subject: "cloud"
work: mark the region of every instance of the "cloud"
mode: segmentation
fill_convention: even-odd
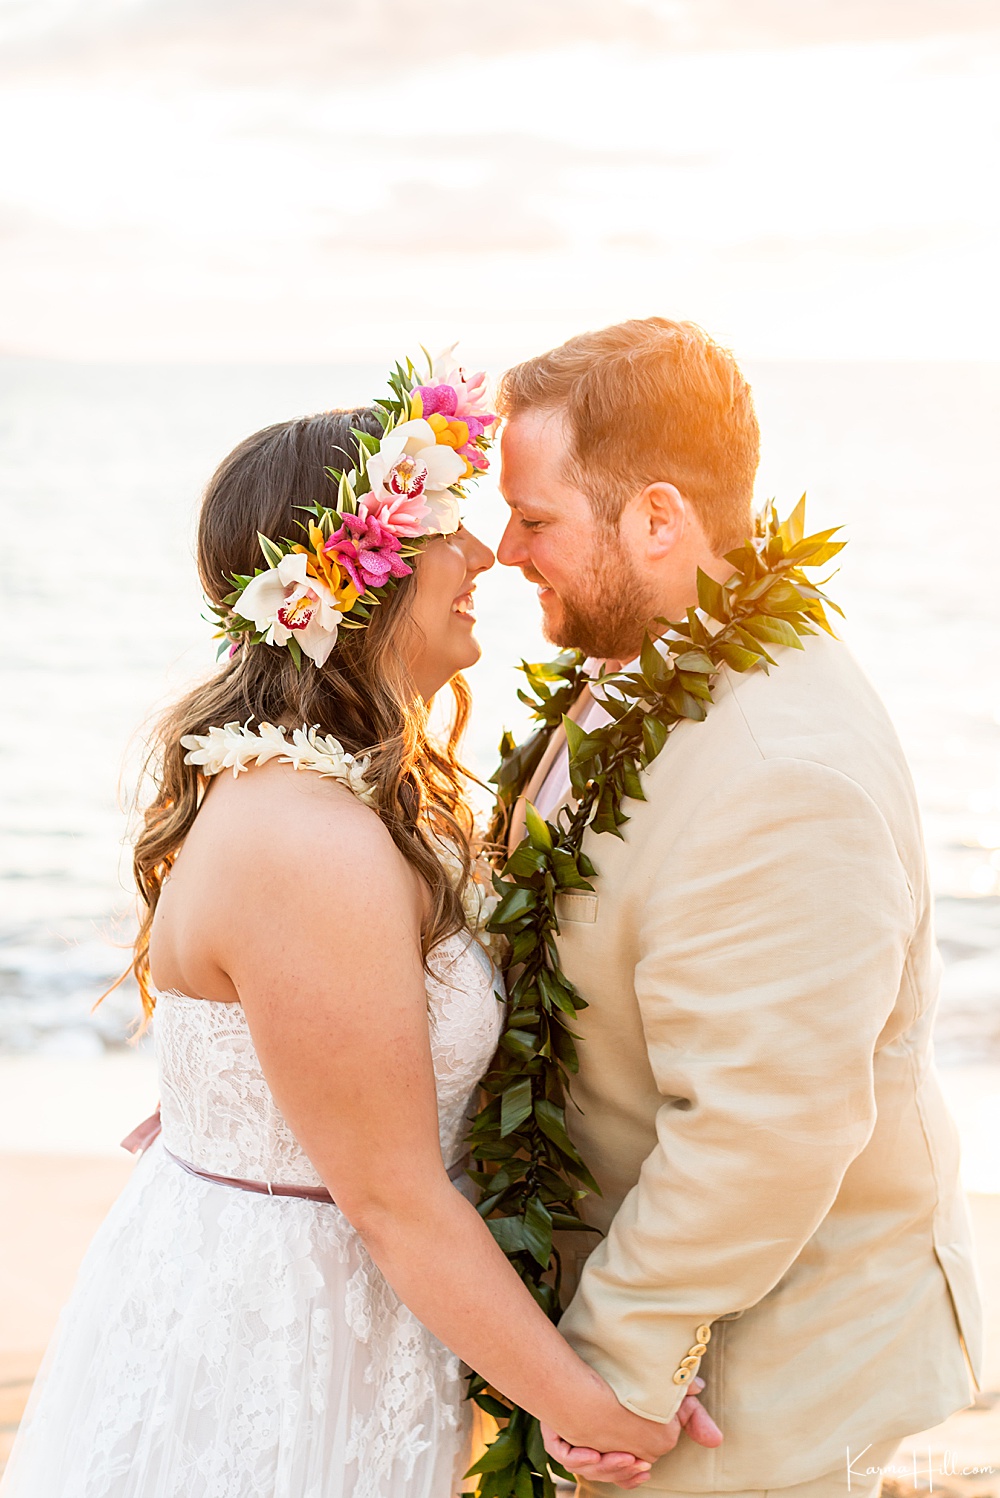
[[[0,88],[0,134],[19,142],[0,164],[0,297],[7,342],[29,350],[93,349],[214,358],[219,350],[308,357],[350,339],[431,338],[439,323],[462,325],[484,340],[554,339],[563,329],[669,303],[737,340],[772,349],[786,330],[791,344],[891,346],[915,299],[938,302],[942,328],[991,311],[994,203],[981,186],[995,175],[995,50],[981,34],[870,45],[738,51],[739,37],[809,40],[863,23],[854,0],[741,0],[572,2],[514,0],[480,33],[451,0],[425,10],[393,0],[239,0],[6,0],[0,0],[0,23],[21,17],[0,69],[20,54],[19,85]],[[984,8],[966,0],[906,0],[907,27],[981,22]],[[872,25],[903,27],[903,4],[865,0]]]
[[[459,183],[447,188],[414,181],[393,182],[384,202],[376,208],[349,217],[340,233],[321,240],[321,248],[339,251],[348,246],[352,252],[381,254],[399,262],[401,237],[405,236],[406,260],[445,256],[544,252],[565,246],[566,239],[554,222],[532,207],[530,191],[519,190],[519,183],[496,176],[471,189]]]
[[[668,168],[702,168],[714,158],[706,154],[684,153],[638,143],[633,147],[596,146],[517,131],[446,135],[408,133],[404,140],[387,143],[374,138],[363,147],[368,162],[382,153],[394,177],[382,177],[383,197],[375,206],[344,216],[322,246],[336,252],[349,245],[355,251],[398,256],[401,236],[405,237],[407,257],[539,253],[567,248],[574,238],[567,230],[567,191],[572,202],[595,168],[603,173],[646,172],[653,179]],[[636,247],[663,249],[662,242],[647,234],[606,238],[598,215],[594,216],[585,238]],[[368,196],[379,191],[374,178]]]
[[[891,261],[935,251],[974,247],[985,238],[978,224],[951,224],[936,226],[917,225],[907,228],[885,228],[852,233],[759,236],[724,248],[721,256],[730,262],[765,261],[770,264],[806,259],[817,260],[825,256],[843,262],[860,259],[866,262]]]
[[[0,70],[23,77],[54,72],[93,76],[136,71],[149,78],[198,80],[239,87],[293,84],[322,89],[453,59],[543,52],[572,43],[626,44],[647,54],[907,39],[946,34],[975,36],[1000,30],[995,0],[752,0],[508,0],[497,13],[471,7],[467,0],[436,0],[433,6],[415,6],[408,0],[0,0]],[[429,102],[456,112],[473,107],[461,97],[461,76],[457,73],[454,99]]]

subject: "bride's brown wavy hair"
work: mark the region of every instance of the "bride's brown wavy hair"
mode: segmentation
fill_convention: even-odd
[[[427,708],[413,687],[401,648],[410,624],[414,573],[390,590],[363,630],[342,630],[330,659],[320,669],[305,659],[298,671],[286,649],[245,642],[217,673],[183,697],[161,717],[152,735],[146,769],[154,788],[134,850],[134,873],[144,908],[132,963],[147,1017],[156,1005],[149,964],[149,936],[161,888],[195,819],[209,781],[196,767],[186,764],[181,738],[231,721],[313,726],[336,737],[350,753],[372,756],[366,777],[374,790],[374,806],[404,858],[424,880],[432,898],[422,934],[423,953],[464,925],[461,896],[471,871],[473,822],[457,748],[469,715],[470,691],[460,674],[449,682],[456,703],[447,739],[439,745],[428,734]],[[231,592],[230,574],[251,574],[262,565],[257,532],[276,538],[298,535],[299,506],[335,503],[336,489],[324,468],[353,466],[358,461],[353,427],[381,436],[381,425],[368,408],[325,413],[270,426],[245,439],[220,465],[205,491],[198,529],[197,562],[205,595],[218,604]],[[434,849],[438,836],[453,847],[462,869],[456,887]]]

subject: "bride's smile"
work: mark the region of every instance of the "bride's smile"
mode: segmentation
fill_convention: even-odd
[[[457,673],[475,664],[481,656],[481,647],[473,632],[476,621],[474,596],[477,577],[494,565],[494,554],[464,525],[450,535],[436,537],[425,546],[418,565],[411,612],[412,631],[409,663],[413,678],[421,695],[428,700]]]
[[[456,599],[452,607],[453,611],[464,617],[471,623],[475,623],[474,604],[473,596],[474,588],[470,588]]]

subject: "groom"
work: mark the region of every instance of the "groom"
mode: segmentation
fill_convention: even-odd
[[[575,1286],[560,1329],[634,1412],[669,1424],[696,1374],[708,1382],[703,1401],[725,1434],[718,1449],[683,1440],[654,1466],[646,1492],[832,1498],[873,1493],[900,1440],[967,1406],[980,1359],[980,1313],[953,1129],[930,1060],[938,968],[919,814],[904,756],[880,700],[844,646],[819,634],[801,652],[777,647],[771,674],[720,672],[706,721],[681,723],[644,779],[646,802],[630,801],[623,839],[588,833],[584,848],[596,866],[595,893],[559,897],[560,963],[589,1006],[576,1017],[580,1062],[569,1129],[602,1188],[582,1209],[604,1237],[566,1238],[562,1254]],[[509,370],[502,381],[503,491],[511,515],[497,555],[537,586],[548,639],[607,663],[633,660],[649,620],[680,617],[696,601],[697,568],[723,582],[733,571],[723,556],[749,536],[759,434],[749,389],[732,357],[694,326],[650,317],[585,335]],[[557,732],[525,795],[550,820],[571,795],[564,733]],[[576,1467],[585,1496],[616,1491],[587,1479],[588,1461],[551,1438],[551,1449]],[[586,690],[571,713],[585,730],[608,720],[600,701]]]

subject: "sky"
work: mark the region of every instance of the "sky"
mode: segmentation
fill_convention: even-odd
[[[84,360],[199,361],[384,359],[420,341],[436,347],[460,335],[471,357],[518,357],[588,326],[651,313],[692,318],[746,357],[768,359],[989,359],[1000,342],[1000,192],[1000,7],[990,0],[516,0],[493,7],[472,0],[195,0],[0,0],[0,333],[0,353]]]

